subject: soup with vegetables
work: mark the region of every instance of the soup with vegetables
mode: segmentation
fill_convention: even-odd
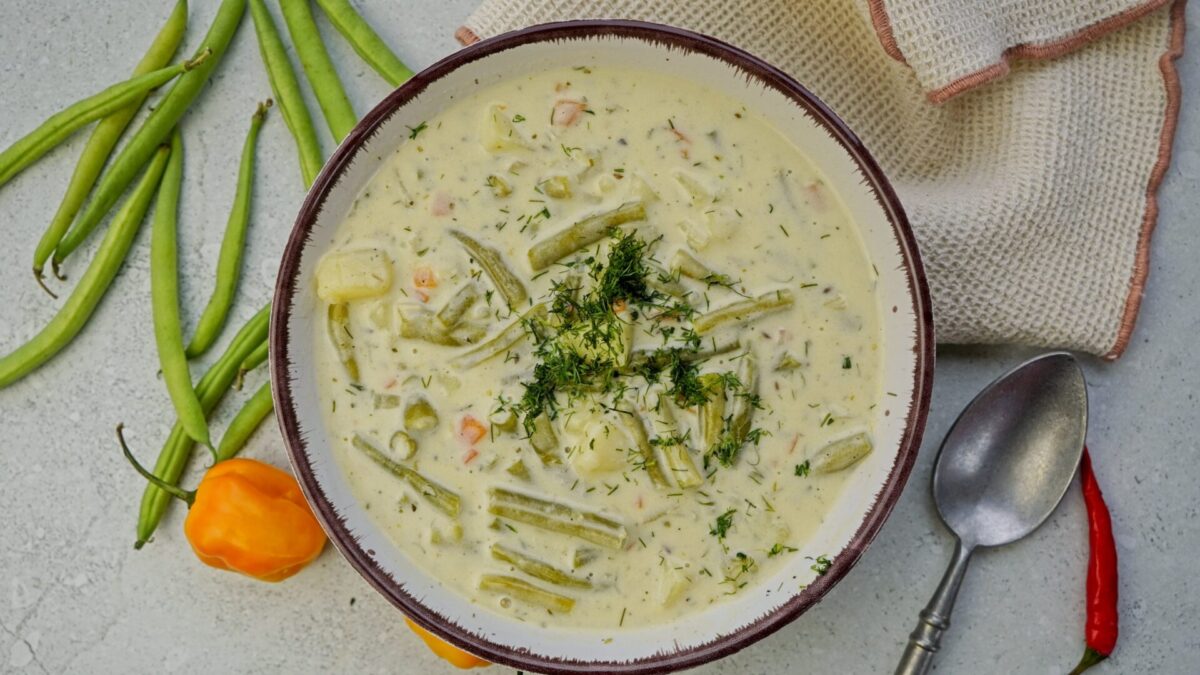
[[[564,68],[485,87],[417,126],[362,191],[318,264],[316,291],[324,309],[314,336],[326,420],[338,460],[358,497],[400,550],[442,582],[483,607],[536,625],[606,629],[652,624],[704,609],[771,577],[793,556],[809,557],[786,582],[794,591],[828,569],[829,558],[805,548],[857,462],[871,452],[881,355],[875,273],[853,224],[814,164],[764,121],[732,99],[669,76],[621,69]]]

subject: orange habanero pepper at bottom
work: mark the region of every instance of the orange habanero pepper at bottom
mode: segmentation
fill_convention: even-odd
[[[195,491],[187,491],[164,482],[149,472],[134,459],[123,438],[122,427],[118,426],[117,435],[125,456],[142,476],[173,496],[190,505],[183,530],[197,557],[206,564],[219,569],[234,571],[262,581],[277,582],[294,575],[318,556],[325,545],[326,537],[304,498],[294,477],[276,467],[250,459],[230,459],[219,462],[208,470]]]
[[[470,669],[491,666],[490,662],[483,660],[444,641],[418,625],[406,617],[405,620],[409,628],[422,639],[433,653],[453,665],[461,669]]]

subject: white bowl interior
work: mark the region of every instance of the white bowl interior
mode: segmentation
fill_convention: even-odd
[[[815,577],[807,556],[830,555],[838,565],[838,553],[846,548],[866,518],[896,464],[919,377],[916,343],[922,334],[906,261],[891,222],[854,159],[834,137],[791,99],[730,64],[710,56],[632,37],[607,36],[527,43],[466,64],[438,79],[387,119],[354,157],[352,164],[328,194],[301,255],[297,288],[287,325],[290,385],[300,432],[314,478],[340,521],[375,564],[422,604],[467,631],[494,643],[522,649],[552,660],[626,662],[708,644],[751,623],[788,601]],[[740,100],[767,119],[818,165],[861,229],[861,237],[878,274],[880,313],[885,353],[881,405],[875,409],[876,451],[859,465],[814,538],[774,578],[763,579],[726,602],[669,624],[621,631],[536,629],[470,604],[407,559],[379,529],[358,502],[333,455],[319,405],[309,323],[320,316],[313,288],[314,267],[358,193],[413,126],[434,116],[451,101],[502,79],[540,70],[548,64],[618,66],[664,73],[695,81]]]

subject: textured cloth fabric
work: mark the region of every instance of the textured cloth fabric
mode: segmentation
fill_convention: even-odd
[[[485,0],[457,33],[463,43],[536,23],[583,18],[621,18],[668,23],[718,37],[783,68],[830,105],[857,132],[890,177],[911,219],[929,275],[938,340],[950,343],[1016,343],[1073,349],[1116,358],[1128,343],[1144,286],[1150,233],[1156,220],[1155,194],[1169,158],[1179,99],[1173,61],[1181,51],[1184,1],[1141,9],[1119,0],[772,0]],[[1021,44],[1050,45],[1048,52],[1023,52]]]

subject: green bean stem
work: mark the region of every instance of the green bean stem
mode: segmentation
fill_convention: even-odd
[[[485,245],[459,230],[451,230],[450,234],[460,243],[483,269],[507,303],[510,310],[515,310],[522,306],[528,298],[527,292],[520,280],[513,274],[500,255],[498,251]]]
[[[58,244],[52,259],[56,268],[83,242],[103,219],[145,165],[158,146],[166,142],[181,118],[201,91],[227,50],[244,13],[246,0],[223,0],[216,17],[197,54],[212,53],[202,64],[183,74],[160,101],[149,116],[111,163],[98,182],[92,196],[72,227]]]
[[[194,358],[206,352],[217,339],[225,323],[234,299],[250,216],[251,197],[253,189],[256,143],[268,109],[273,102],[269,99],[258,105],[243,146],[234,202],[228,220],[217,264],[215,289],[200,318],[186,352],[188,358]]]
[[[330,21],[350,44],[359,56],[375,70],[390,84],[395,87],[412,77],[413,71],[402,62],[347,0],[316,0]]]
[[[230,423],[222,437],[216,452],[216,461],[219,462],[236,456],[244,446],[254,432],[273,410],[273,402],[269,380],[264,382],[251,398],[241,408]]]
[[[309,0],[280,0],[281,10],[301,64],[335,141],[340,143],[357,122],[357,117],[350,103],[328,52],[323,42],[313,17]]]
[[[27,375],[51,358],[73,340],[87,322],[110,286],[131,246],[157,189],[170,153],[169,145],[160,148],[138,185],[116,215],[94,258],[66,301],[49,323],[35,336],[12,352],[0,358],[0,388],[6,387]]]
[[[122,109],[109,115],[97,124],[81,153],[59,207],[36,248],[32,265],[35,278],[41,284],[45,264],[83,205],[117,142],[147,97],[143,96]],[[188,0],[177,0],[174,10],[133,72],[134,77],[146,74],[165,67],[174,56],[185,34],[187,24]]]
[[[258,348],[246,358],[240,366],[235,381],[234,388],[240,390],[242,386],[242,382],[246,374],[256,368],[267,360],[268,356],[268,342],[263,342]]]
[[[617,226],[630,222],[644,220],[646,216],[644,204],[638,201],[626,203],[613,210],[588,217],[537,243],[528,252],[528,257],[531,267],[535,272],[543,270],[562,258],[603,239]]]
[[[322,151],[311,116],[303,99],[299,82],[276,26],[263,0],[249,0],[251,14],[253,19],[261,55],[276,103],[296,143],[302,177],[306,187],[311,186],[324,163]]]
[[[80,128],[91,122],[119,111],[141,100],[152,91],[180,75],[198,67],[210,57],[203,54],[194,59],[137,76],[107,88],[53,115],[37,128],[0,153],[0,187],[6,183]]]
[[[176,412],[188,435],[197,442],[208,447],[212,446],[206,419],[194,389],[183,348],[178,297],[177,222],[178,205],[183,175],[183,149],[181,136],[178,130],[172,136],[170,157],[159,189],[152,227],[150,263],[152,312],[156,345],[164,382]]]
[[[241,328],[224,352],[196,384],[196,392],[205,414],[209,414],[227,393],[240,365],[267,337],[270,309],[270,304],[264,307]],[[187,464],[192,446],[192,440],[187,435],[180,422],[176,421],[160,453],[153,472],[167,484],[176,484]],[[154,485],[148,485],[143,494],[138,521],[135,548],[140,548],[151,538],[172,497]]]

